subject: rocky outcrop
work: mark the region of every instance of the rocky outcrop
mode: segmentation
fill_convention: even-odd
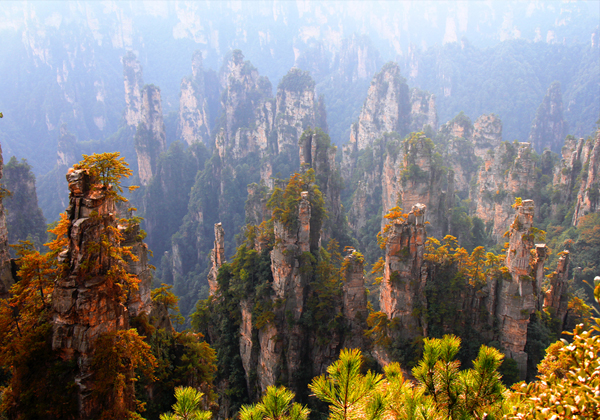
[[[202,65],[202,52],[198,51],[193,55],[192,64],[192,75],[183,78],[181,84],[181,92],[179,100],[179,112],[178,131],[181,137],[187,144],[191,144],[195,142],[202,142],[208,146],[210,145],[210,133],[209,110],[208,99],[206,93],[204,71]]]
[[[591,141],[587,141],[583,147],[583,166],[581,174],[581,180],[573,217],[573,225],[577,226],[581,220],[586,214],[598,211],[600,208],[600,129],[596,133],[596,137],[593,143],[593,147]]]
[[[125,101],[126,105],[125,112],[125,120],[128,126],[135,129],[142,120],[142,95],[141,90],[144,85],[143,80],[142,68],[140,63],[136,56],[132,51],[128,51],[128,53],[122,58],[124,75]]]
[[[504,279],[499,286],[496,314],[499,321],[500,337],[500,343],[507,356],[512,358],[517,362],[521,377],[525,379],[528,354],[524,351],[527,340],[527,332],[530,315],[536,310],[540,309],[539,299],[541,295],[541,282],[544,278],[543,265],[547,252],[545,245],[534,245],[532,232],[534,213],[534,201],[526,200],[516,207],[516,216],[509,229],[509,245],[506,256],[506,265],[510,274],[510,279]]]
[[[425,126],[429,126],[432,130],[437,131],[438,127],[438,121],[435,98],[435,95],[429,93],[413,87],[410,91],[410,120],[409,131],[413,132],[422,131],[424,130]]]
[[[536,178],[535,173],[536,165],[532,155],[533,150],[530,143],[512,143],[504,142],[496,149],[487,154],[477,176],[477,184],[476,189],[471,191],[471,199],[475,207],[475,215],[480,218],[486,223],[492,224],[492,234],[497,241],[506,232],[512,217],[512,206],[516,194],[520,191],[533,189]]]
[[[142,91],[142,96],[141,119],[137,127],[135,135],[135,147],[137,155],[138,167],[138,174],[142,185],[146,186],[152,177],[156,173],[159,155],[166,150],[166,134],[162,111],[160,88],[153,85],[145,85]]]
[[[222,159],[226,157],[239,159],[253,152],[265,151],[269,147],[268,135],[273,125],[275,108],[272,102],[267,100],[272,96],[272,85],[267,78],[259,76],[257,69],[248,61],[244,61],[244,57],[241,51],[235,50],[228,61],[224,64],[221,74],[221,81],[225,91],[221,105],[225,118],[225,122],[219,129],[216,135],[216,145],[219,155]]]
[[[276,110],[275,130],[277,134],[277,150],[278,154],[289,152],[296,152],[298,145],[298,141],[304,129],[316,126],[316,120],[315,109],[316,105],[315,96],[315,84],[309,74],[293,67],[282,80],[278,86],[276,100]]]
[[[395,132],[403,136],[409,131],[411,106],[408,89],[405,80],[401,77],[399,68],[397,64],[391,62],[386,64],[374,78],[369,89],[367,97],[363,106],[357,123],[353,124],[350,135],[349,152],[353,150],[363,150],[387,132]]]
[[[341,47],[336,55],[333,67],[340,79],[346,82],[354,83],[362,79],[370,79],[375,73],[377,69],[379,60],[379,54],[376,48],[372,44],[369,37],[354,34],[349,38],[342,40]]]
[[[277,379],[283,377],[287,378],[290,387],[295,388],[297,384],[294,373],[298,371],[303,361],[307,351],[306,336],[299,322],[305,308],[305,303],[308,292],[308,277],[301,268],[300,259],[302,254],[311,251],[310,231],[311,227],[311,207],[308,197],[308,192],[302,192],[301,199],[298,205],[298,227],[291,230],[280,222],[275,220],[274,231],[276,244],[271,253],[271,269],[273,277],[273,284],[274,298],[285,303],[275,312],[275,317],[279,317],[284,322],[276,323],[269,323],[266,327],[259,330],[258,337],[260,347],[257,372],[260,389],[264,392],[268,386],[273,385]]]
[[[214,227],[215,236],[214,247],[210,255],[211,267],[208,276],[208,282],[210,295],[214,295],[218,288],[217,277],[219,268],[225,261],[224,238],[224,231],[221,223],[217,223]]]
[[[14,281],[11,271],[11,266],[8,243],[8,233],[6,223],[6,215],[3,203],[2,204],[5,194],[0,194],[0,299],[8,298],[8,292]],[[1,148],[0,149],[0,180],[3,175],[3,160]]]
[[[94,372],[91,365],[96,342],[102,334],[129,328],[129,317],[143,313],[147,314],[151,311],[150,288],[151,277],[147,263],[147,249],[138,237],[137,227],[130,230],[117,225],[118,210],[112,197],[104,187],[100,187],[84,170],[70,170],[67,176],[70,192],[70,204],[67,212],[69,223],[67,248],[59,254],[59,261],[65,267],[56,282],[52,298],[52,347],[63,359],[76,361],[75,385],[79,403],[79,415],[83,418],[91,418],[98,410],[92,397],[94,389]],[[122,262],[114,259],[103,246],[114,247],[123,245],[133,246],[133,252],[137,253],[138,261],[129,261],[125,269],[131,273],[139,275],[140,282],[137,289],[132,289],[128,298],[123,300],[123,285],[115,283],[108,274],[109,270]],[[115,236],[111,236],[109,226],[122,232],[125,237],[120,244]],[[110,245],[96,246],[102,239]]]
[[[532,143],[536,151],[540,153],[546,148],[558,153],[563,145],[564,138],[567,131],[567,124],[563,117],[563,108],[561,86],[559,82],[553,82],[548,89],[546,94],[541,104],[538,109],[531,127],[528,141]]]
[[[425,229],[425,220],[426,206],[422,204],[415,204],[405,220],[393,220],[385,235],[385,263],[382,283],[380,289],[380,301],[381,311],[386,314],[389,320],[395,319],[398,323],[397,334],[404,339],[412,339],[418,336],[426,336],[427,328],[425,319],[415,315],[417,308],[426,308],[425,291],[425,284],[427,277],[423,271],[425,244],[427,235]]]
[[[494,114],[487,114],[479,117],[475,122],[473,126],[473,134],[474,154],[478,157],[484,159],[489,149],[496,149],[502,141],[502,123],[498,116]]]
[[[36,178],[26,160],[19,161],[13,156],[4,168],[4,186],[12,193],[3,199],[6,212],[6,222],[8,229],[8,240],[10,244],[18,244],[19,240],[31,240],[36,248],[40,249],[43,244],[47,241],[47,228],[46,221],[41,210],[38,206],[38,201],[36,187]]]
[[[568,312],[568,296],[567,292],[569,276],[570,255],[569,251],[562,251],[559,258],[556,269],[549,277],[549,287],[544,296],[544,307],[553,309],[553,314],[559,321],[557,332],[562,332],[565,325]]]
[[[364,270],[364,258],[360,253],[353,249],[349,249],[343,263],[342,306],[342,313],[344,317],[347,329],[342,348],[364,348],[365,344],[364,332],[367,328],[366,319],[368,314],[367,305],[367,297],[365,285]]]

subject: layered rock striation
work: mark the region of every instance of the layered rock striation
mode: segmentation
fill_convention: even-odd
[[[159,155],[166,151],[166,134],[162,111],[161,96],[160,89],[153,85],[145,85],[142,91],[141,114],[141,118],[136,130],[134,141],[137,155],[138,169],[138,173],[141,185],[147,186],[153,175],[156,174]]]
[[[118,225],[118,209],[109,191],[99,185],[82,169],[70,171],[67,176],[70,192],[70,204],[67,210],[69,225],[67,236],[69,246],[58,256],[63,269],[55,284],[52,300],[52,347],[63,360],[76,361],[75,385],[79,404],[79,413],[82,418],[91,418],[97,411],[93,396],[95,384],[92,363],[96,342],[102,334],[127,329],[130,317],[144,313],[148,315],[152,308],[150,293],[151,276],[147,262],[147,249],[138,236],[137,227],[129,229]],[[118,285],[110,274],[111,268],[124,262],[115,259],[106,247],[131,246],[138,260],[126,262],[126,271],[137,276],[137,286],[126,292],[128,286],[124,282]],[[122,242],[110,234],[114,228],[122,231]]]

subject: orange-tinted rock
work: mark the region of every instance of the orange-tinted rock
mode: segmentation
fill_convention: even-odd
[[[530,232],[533,225],[534,209],[534,204],[532,200],[526,200],[516,208],[516,215],[509,231],[509,246],[507,250],[506,265],[511,276],[510,280],[503,280],[498,291],[497,314],[500,331],[500,343],[507,356],[515,359],[518,365],[521,378],[525,378],[528,357],[524,350],[527,340],[527,330],[530,316],[536,309],[540,309],[538,292],[541,288],[539,281],[543,280],[543,270],[541,280],[535,277],[537,267],[543,264],[546,252],[544,247],[539,247],[534,258],[531,252],[534,247],[533,237]]]
[[[396,319],[398,323],[398,333],[402,338],[411,339],[420,335],[425,336],[426,326],[424,320],[412,314],[419,307],[424,308],[426,304],[424,291],[426,276],[422,274],[425,241],[427,236],[424,224],[425,220],[426,206],[422,204],[415,204],[405,221],[393,223],[386,234],[385,262],[383,279],[380,289],[380,301],[381,311],[385,313],[390,320]]]
[[[598,211],[600,208],[600,130],[598,130],[592,147],[592,143],[586,142],[587,150],[591,149],[588,155],[589,157],[583,160],[583,168],[581,176],[581,182],[577,198],[577,202],[575,207],[575,211],[573,215],[573,225],[577,226],[586,214]]]
[[[151,277],[147,262],[147,248],[138,237],[139,231],[137,227],[129,231],[117,225],[119,212],[113,200],[102,187],[96,185],[84,170],[70,170],[67,176],[70,192],[70,203],[67,213],[70,223],[68,234],[68,248],[60,253],[59,260],[67,265],[64,272],[56,281],[52,299],[52,347],[64,360],[75,360],[77,367],[75,381],[79,402],[79,414],[81,418],[90,418],[99,413],[92,399],[94,387],[94,374],[91,365],[97,339],[104,333],[127,329],[130,317],[144,313],[148,315],[152,309],[150,294]],[[131,246],[133,254],[137,256],[138,261],[126,261],[126,270],[139,277],[138,290],[132,290],[125,302],[120,300],[121,287],[108,279],[107,272],[117,263],[106,251],[98,250],[95,245],[99,242],[102,235],[110,235],[109,225],[124,233],[123,243],[116,243],[114,238],[107,239],[113,242],[110,246]]]
[[[218,288],[217,277],[219,269],[225,261],[224,238],[225,233],[221,223],[215,223],[214,228],[215,238],[214,243],[214,247],[210,254],[211,266],[207,279],[208,281],[210,295],[214,295]]]

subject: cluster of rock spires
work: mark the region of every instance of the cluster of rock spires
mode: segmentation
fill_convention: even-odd
[[[380,289],[380,309],[395,326],[387,331],[392,340],[408,341],[427,336],[431,325],[424,312],[432,302],[426,288],[435,281],[438,268],[424,257],[427,236],[441,237],[451,231],[449,210],[457,198],[470,200],[470,212],[488,225],[495,240],[508,230],[509,240],[505,264],[507,273],[487,277],[484,285],[466,285],[449,298],[458,309],[460,321],[489,341],[497,341],[508,357],[516,360],[521,378],[526,378],[528,327],[535,312],[549,306],[564,324],[568,312],[565,296],[569,267],[569,252],[562,253],[546,294],[542,292],[547,246],[534,243],[532,229],[536,211],[560,212],[560,202],[578,201],[572,219],[576,227],[585,214],[599,210],[600,132],[593,142],[568,138],[563,148],[561,164],[554,168],[548,151],[536,161],[532,152],[546,132],[541,122],[532,130],[531,143],[502,143],[502,122],[493,114],[481,116],[473,123],[463,114],[438,128],[434,95],[407,86],[396,64],[388,64],[375,76],[357,122],[351,127],[349,143],[342,150],[341,174],[352,186],[347,222],[362,246],[368,245],[359,238],[375,215],[378,229],[384,226],[383,214],[397,205],[411,210],[405,220],[393,222],[386,234],[383,278]],[[208,205],[222,205],[226,174],[238,171],[237,165],[248,158],[261,162],[256,184],[250,186],[245,219],[257,224],[267,219],[264,196],[277,185],[272,177],[283,159],[293,168],[312,169],[325,180],[320,187],[324,193],[332,224],[343,224],[340,189],[333,181],[336,149],[320,143],[314,130],[302,135],[309,126],[327,129],[323,103],[316,98],[314,82],[305,72],[292,68],[272,97],[272,85],[236,50],[218,75],[202,70],[202,54],[193,55],[191,76],[182,79],[178,131],[185,143],[212,145],[219,160],[212,175],[216,193],[212,202],[191,202],[187,216],[194,228],[186,231],[182,241],[173,240],[170,256],[173,279],[184,276],[184,264],[202,259],[203,226]],[[273,320],[257,328],[250,298],[241,301],[240,354],[250,396],[255,396],[272,384],[283,381],[294,389],[303,384],[299,372],[312,377],[323,372],[344,347],[359,347],[369,351],[381,365],[393,359],[388,347],[377,345],[372,349],[364,335],[368,310],[362,255],[350,248],[343,260],[342,294],[332,311],[340,314],[344,328],[331,334],[326,343],[300,325],[311,286],[301,264],[304,253],[316,253],[321,241],[333,236],[330,227],[314,229],[308,193],[303,192],[298,203],[298,229],[274,221],[275,245],[271,252]],[[101,333],[128,328],[130,317],[151,312],[150,279],[145,245],[131,232],[126,240],[140,260],[129,263],[129,270],[141,279],[139,289],[124,303],[106,297],[111,293],[101,270],[110,262],[98,257],[100,272],[82,277],[80,270],[87,244],[96,240],[107,222],[115,226],[119,210],[103,191],[91,188],[93,182],[84,171],[71,171],[67,177],[69,184],[69,249],[60,255],[69,268],[67,274],[58,280],[53,298],[54,323],[52,346],[66,359],[76,360],[78,368],[76,379],[82,412],[90,413],[95,409],[86,402],[94,387],[90,359],[95,341]],[[132,53],[123,58],[126,101],[125,122],[134,133],[140,182],[146,186],[157,176],[159,156],[167,149],[159,88],[143,84],[141,65]],[[535,209],[532,199],[513,207],[515,194],[535,188],[536,171],[548,172],[561,195],[550,209]],[[225,231],[221,223],[215,223],[208,279],[210,295],[219,298],[218,272],[225,260]],[[12,283],[3,210],[0,206],[0,299]],[[61,130],[60,166],[65,168],[73,158],[66,154],[73,139],[66,130]],[[214,122],[214,109],[219,93],[214,81],[221,83],[223,120]],[[197,245],[191,258],[181,250],[183,241]],[[563,112],[549,98],[545,108],[559,116]],[[549,128],[554,134],[565,131],[560,124]],[[583,167],[583,176],[577,189],[577,177]]]
[[[364,334],[367,329],[366,318],[368,314],[364,272],[362,256],[353,249],[349,250],[344,261],[343,295],[337,305],[328,310],[342,313],[346,333],[332,332],[323,346],[310,331],[302,330],[300,319],[306,308],[310,287],[300,265],[302,252],[310,251],[310,204],[303,192],[298,211],[299,229],[292,231],[275,222],[276,245],[271,252],[271,269],[273,277],[273,302],[285,302],[275,310],[274,320],[258,327],[252,317],[253,301],[241,300],[242,319],[239,334],[241,356],[249,390],[257,388],[262,391],[272,384],[282,381],[294,389],[298,387],[298,373],[308,369],[311,376],[323,373],[342,347],[357,347],[371,353],[377,362],[384,365],[392,361],[391,348],[377,345],[371,349]],[[565,251],[561,257],[557,270],[550,276],[551,282],[549,290],[544,294],[542,288],[547,250],[545,244],[534,244],[532,232],[534,209],[534,202],[526,199],[516,210],[510,230],[506,262],[507,274],[486,277],[486,284],[475,287],[465,282],[457,296],[444,296],[444,299],[453,299],[460,311],[468,315],[461,318],[489,342],[498,341],[506,355],[516,361],[521,379],[526,377],[528,360],[525,351],[531,314],[551,306],[558,319],[564,321],[567,314],[566,289],[568,277],[569,254]],[[381,310],[395,326],[388,333],[391,339],[411,340],[428,335],[428,327],[425,313],[428,307],[426,288],[436,278],[436,265],[425,260],[425,244],[428,238],[425,227],[426,205],[416,204],[405,220],[393,222],[386,235],[385,263],[380,292]],[[223,227],[218,223],[215,227],[215,247],[212,253],[212,267],[209,279],[212,294],[217,298],[219,293],[214,277],[223,262]],[[447,333],[454,332],[448,327]]]

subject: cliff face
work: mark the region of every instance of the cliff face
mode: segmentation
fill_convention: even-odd
[[[36,179],[29,164],[23,159],[20,163],[13,155],[8,164],[4,166],[4,186],[11,192],[10,196],[4,198],[4,205],[7,212],[6,221],[8,229],[8,243],[17,245],[19,240],[31,240],[38,249],[47,241],[47,230],[46,221],[41,210],[38,206],[36,186]]]
[[[527,330],[530,315],[536,310],[541,309],[541,283],[544,279],[543,266],[547,251],[545,245],[534,245],[532,232],[534,213],[534,204],[532,200],[526,200],[516,208],[516,216],[509,230],[509,245],[506,256],[506,265],[510,274],[510,279],[503,280],[499,286],[498,294],[497,311],[496,315],[500,323],[500,342],[508,357],[515,359],[518,365],[521,377],[525,377],[527,366],[527,355],[524,351],[527,339]]]
[[[589,213],[596,212],[600,207],[600,130],[596,132],[596,136],[592,146],[591,142],[586,142],[582,152],[584,157],[581,178],[581,182],[573,216],[573,225],[577,227],[582,217]]]
[[[199,51],[194,54],[192,61],[192,75],[184,77],[181,83],[180,106],[179,110],[178,131],[181,137],[187,144],[191,144],[195,142],[202,142],[208,146],[210,142],[209,106],[205,84],[205,77],[202,65],[202,53]]]
[[[210,295],[214,295],[218,288],[217,279],[218,271],[221,266],[225,260],[224,239],[224,231],[221,223],[217,223],[214,227],[215,236],[214,247],[211,253],[210,257],[211,263],[211,268],[208,275],[208,280]]]
[[[432,130],[437,131],[438,127],[438,120],[436,108],[435,95],[429,93],[413,87],[410,91],[410,118],[409,131],[413,132],[418,131],[423,131],[425,126],[429,126]]]
[[[473,128],[473,134],[474,152],[477,157],[484,159],[485,156],[488,150],[497,148],[502,141],[502,122],[495,114],[487,114],[479,117],[475,122]]]
[[[166,136],[163,118],[160,89],[153,85],[145,85],[142,91],[141,112],[141,118],[137,128],[134,141],[137,155],[138,167],[138,172],[141,184],[146,186],[154,174],[156,174],[158,159],[159,155],[166,150]]]
[[[425,242],[427,237],[424,224],[425,220],[426,206],[422,204],[415,204],[405,220],[393,222],[385,235],[386,239],[384,275],[380,290],[380,300],[381,310],[390,320],[395,319],[398,323],[397,334],[403,339],[413,339],[418,336],[426,336],[427,328],[425,320],[414,314],[418,308],[426,308],[425,290],[426,276],[423,264],[424,260]]]
[[[126,109],[125,110],[125,120],[128,126],[135,129],[142,120],[142,95],[141,90],[144,85],[143,80],[143,73],[141,65],[139,61],[133,52],[129,51],[122,59],[123,65]]]
[[[272,126],[274,107],[268,100],[272,94],[271,83],[264,77],[259,76],[257,69],[248,61],[244,61],[244,57],[240,50],[235,50],[229,60],[222,69],[221,80],[225,91],[221,105],[226,121],[217,133],[216,140],[216,146],[221,158],[228,157],[239,159],[252,152],[265,151],[268,146],[268,137],[269,130]],[[255,129],[249,128],[255,125]]]
[[[120,299],[121,287],[109,279],[108,272],[117,262],[109,256],[107,250],[98,249],[95,245],[110,232],[108,226],[118,229],[116,216],[118,212],[114,202],[105,190],[92,188],[94,182],[84,170],[71,170],[67,176],[70,192],[70,204],[67,210],[69,221],[68,248],[59,254],[59,262],[64,264],[64,271],[55,284],[52,300],[52,348],[58,351],[63,360],[73,360],[78,363],[75,379],[79,403],[79,411],[81,418],[91,418],[99,409],[93,404],[94,374],[91,364],[97,339],[101,334],[129,328],[129,317],[143,312],[147,314],[151,311],[150,290],[151,277],[147,264],[147,248],[136,237],[138,231],[126,232],[122,244],[112,242],[111,246],[130,245],[140,260],[129,262],[128,271],[139,276],[139,289],[132,292],[126,302]],[[108,237],[109,242],[115,239]]]
[[[8,298],[8,292],[14,281],[11,271],[11,267],[8,243],[8,233],[6,223],[6,215],[3,203],[4,197],[0,197],[0,299]],[[0,147],[0,179],[2,178],[3,172],[3,159]]]
[[[298,141],[303,131],[308,127],[316,127],[316,105],[314,88],[315,84],[311,77],[306,73],[298,69],[293,68],[282,80],[277,90],[276,105],[276,112],[275,129],[277,137],[277,149],[278,154],[295,154],[298,147]]]
[[[563,108],[561,87],[559,82],[554,82],[548,89],[542,103],[539,107],[531,127],[528,141],[532,143],[537,152],[541,153],[544,148],[548,148],[555,152],[559,152],[563,144],[565,135],[567,131],[567,124],[563,118]]]
[[[405,80],[401,77],[398,65],[394,63],[387,63],[374,78],[369,89],[367,97],[361,111],[358,122],[352,126],[350,137],[350,145],[356,150],[364,149],[387,132],[395,132],[404,135],[408,132],[410,121],[411,104],[408,89]]]
[[[364,273],[364,257],[353,249],[349,249],[343,263],[343,273],[344,275],[342,289],[343,293],[342,300],[343,315],[348,331],[341,348],[365,348],[365,343],[364,332],[366,329],[366,319],[368,315],[367,302]]]
[[[477,177],[477,188],[471,192],[471,200],[476,205],[475,215],[485,222],[493,225],[492,234],[498,240],[508,228],[511,219],[512,211],[511,207],[514,202],[514,196],[521,190],[530,190],[534,187],[536,178],[535,173],[535,162],[531,157],[532,149],[530,143],[510,143],[504,142],[496,149],[485,155],[484,162],[480,168]]]

